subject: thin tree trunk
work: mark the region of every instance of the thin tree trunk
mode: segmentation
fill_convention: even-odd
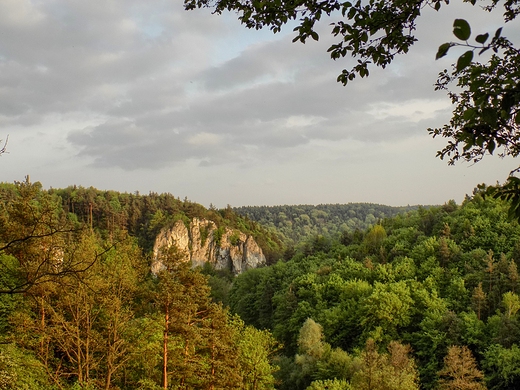
[[[165,315],[165,325],[163,337],[163,389],[167,390],[168,384],[167,372],[168,358],[168,339],[169,317],[169,312],[168,308],[166,308]]]

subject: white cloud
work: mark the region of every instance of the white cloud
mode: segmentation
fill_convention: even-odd
[[[221,137],[218,135],[205,132],[202,132],[189,137],[188,136],[187,143],[188,143],[195,146],[215,146],[221,143]]]
[[[439,110],[444,110],[451,107],[449,100],[445,99],[430,100],[420,99],[414,99],[402,102],[398,104],[390,102],[380,102],[370,105],[371,107],[367,112],[367,114],[379,120],[386,120],[395,117],[401,118],[401,120],[416,122],[427,119],[433,118]]]

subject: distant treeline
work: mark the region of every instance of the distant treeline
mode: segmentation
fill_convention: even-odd
[[[329,237],[338,236],[346,232],[352,233],[357,230],[365,230],[384,219],[396,216],[398,214],[418,209],[421,206],[411,206],[397,207],[368,203],[350,203],[346,204],[295,205],[271,206],[246,206],[232,208],[238,213],[266,227],[282,234],[284,238],[296,243],[308,238],[320,235]]]

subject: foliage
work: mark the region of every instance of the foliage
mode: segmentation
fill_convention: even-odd
[[[325,380],[321,380],[313,381],[307,390],[351,390],[351,386],[348,382],[344,380],[332,379],[332,380],[329,379]]]
[[[490,374],[488,379],[489,385],[489,389],[516,389],[520,384],[520,349],[517,344],[514,345],[509,348],[506,348],[500,345],[494,344],[489,347],[485,353],[484,366]]]
[[[36,285],[45,283],[50,280],[56,280],[69,274],[81,272],[85,269],[78,264],[71,258],[63,255],[65,245],[75,231],[75,227],[67,218],[59,203],[59,199],[41,190],[41,183],[30,183],[28,179],[23,182],[17,182],[13,185],[0,185],[0,202],[2,206],[0,210],[0,258],[4,280],[0,293],[7,294],[13,294],[26,292]]]
[[[418,390],[418,376],[413,359],[409,359],[410,348],[394,341],[389,344],[388,349],[389,353],[385,354],[380,354],[377,350],[374,340],[368,338],[365,349],[360,356],[362,362],[360,368],[354,375],[352,382],[353,388],[361,390]]]
[[[237,330],[236,336],[239,353],[238,359],[243,380],[242,387],[245,390],[262,390],[273,389],[275,381],[274,374],[279,368],[272,362],[275,353],[279,350],[279,344],[267,330],[259,330],[251,326],[246,326],[240,319],[234,318],[234,325]]]
[[[391,63],[396,54],[407,53],[416,40],[413,34],[416,26],[416,20],[421,14],[423,6],[431,6],[439,10],[443,0],[426,0],[409,2],[395,0],[389,1],[377,0],[366,4],[360,0],[354,2],[333,0],[319,3],[303,0],[297,2],[285,0],[274,2],[250,2],[238,0],[185,0],[185,9],[193,9],[199,7],[213,7],[216,13],[221,13],[226,10],[237,12],[239,20],[249,28],[259,29],[268,26],[273,32],[279,32],[283,25],[297,21],[294,29],[296,35],[293,41],[305,42],[308,38],[318,40],[319,36],[314,27],[322,18],[327,20],[332,26],[331,33],[338,41],[330,46],[329,51],[332,59],[338,59],[348,55],[358,59],[358,63],[350,70],[343,70],[337,80],[346,84],[357,76],[364,77],[369,75],[369,63],[383,68]]]
[[[5,344],[0,346],[0,389],[5,390],[15,389],[24,390],[44,390],[53,388],[49,382],[43,367],[39,361],[29,353],[18,348],[13,344]]]
[[[250,220],[255,221],[268,228],[279,233],[285,240],[295,244],[306,240],[310,241],[308,245],[315,247],[308,250],[319,250],[320,244],[312,239],[316,240],[321,236],[325,238],[340,237],[346,241],[352,241],[354,232],[364,230],[370,227],[385,218],[392,217],[399,213],[404,213],[415,209],[418,207],[395,207],[366,203],[351,203],[347,204],[322,204],[315,206],[310,205],[260,206],[247,206],[232,208],[236,213],[245,217]]]
[[[520,123],[520,50],[509,40],[502,36],[502,28],[498,28],[491,39],[489,33],[478,34],[474,39],[476,43],[469,43],[471,28],[465,19],[455,19],[453,33],[461,42],[448,42],[439,47],[437,58],[444,56],[452,46],[460,46],[467,47],[467,51],[460,56],[452,71],[445,70],[440,73],[436,85],[436,90],[447,90],[452,102],[455,106],[450,122],[441,128],[428,130],[433,137],[441,136],[449,139],[448,145],[436,154],[442,159],[448,156],[450,165],[459,160],[478,162],[487,154],[492,155],[517,157],[520,153],[519,127]],[[487,193],[492,196],[509,201],[510,205],[509,216],[520,219],[520,199],[519,178],[515,176],[520,167],[511,172],[503,186],[488,187]],[[510,21],[516,18],[519,9],[516,1],[505,1],[505,20]],[[475,52],[481,55],[491,49],[493,53],[486,63],[473,62]],[[458,86],[451,92],[448,87],[454,82]],[[495,1],[487,10],[494,8],[499,1]]]
[[[39,279],[27,287],[24,294],[2,294],[0,302],[0,380],[3,387],[30,388],[154,389],[167,387],[211,389],[224,388],[297,390],[331,388],[370,388],[399,389],[433,389],[450,384],[463,367],[478,367],[483,371],[471,380],[492,389],[507,390],[519,387],[520,312],[518,262],[520,255],[520,226],[507,218],[507,204],[477,190],[460,205],[450,202],[442,206],[418,209],[383,219],[365,231],[313,239],[311,247],[304,245],[287,258],[267,267],[250,270],[236,277],[207,268],[201,271],[189,268],[184,254],[174,246],[160,254],[166,267],[157,276],[150,275],[149,260],[138,236],[132,236],[124,219],[109,226],[99,221],[117,221],[92,209],[92,221],[79,217],[70,225],[75,229],[11,244],[0,257],[2,265],[0,288],[11,290],[36,265],[52,259],[43,243],[59,243],[63,260],[81,270]],[[56,197],[60,190],[46,191],[31,183],[27,205],[34,210],[44,210],[49,201],[57,218],[50,227],[63,220],[59,205],[66,209],[72,205]],[[16,211],[3,203],[5,237],[14,237],[28,226]],[[1,185],[5,201],[22,204],[17,185]],[[126,210],[122,194],[111,193],[110,210]],[[151,214],[156,224],[161,224],[175,214],[157,209]],[[246,222],[228,207],[220,217],[232,223]]]
[[[375,351],[380,356],[385,348],[400,340],[409,345],[408,355],[414,357],[414,366],[419,374],[420,382],[416,375],[409,385],[434,390],[448,350],[453,345],[467,345],[472,351],[488,382],[498,383],[495,389],[508,389],[509,383],[504,378],[514,378],[514,363],[499,362],[497,349],[488,349],[496,343],[505,349],[511,349],[520,342],[520,326],[517,293],[519,288],[517,270],[520,227],[507,217],[507,203],[483,195],[478,188],[472,197],[468,197],[461,206],[450,202],[440,207],[424,208],[383,220],[381,224],[363,233],[362,238],[344,245],[341,241],[331,240],[327,248],[313,253],[296,252],[292,258],[267,268],[248,271],[234,279],[229,298],[230,308],[248,323],[272,330],[274,336],[283,343],[285,359],[279,359],[284,382],[280,389],[304,389],[314,382],[337,379],[346,381],[352,385],[356,375],[360,375],[360,351],[366,350],[366,341],[372,338],[378,347]],[[496,375],[504,369],[503,377]]]
[[[75,216],[76,220],[92,227],[97,233],[109,238],[115,234],[117,230],[124,230],[138,239],[139,246],[146,252],[151,251],[157,236],[161,229],[172,224],[179,219],[188,224],[193,218],[206,219],[214,222],[218,228],[216,237],[217,242],[226,227],[240,231],[253,236],[269,259],[280,258],[283,251],[282,244],[276,235],[269,232],[259,224],[238,215],[230,208],[219,210],[213,208],[207,209],[201,205],[186,199],[182,201],[171,194],[167,193],[159,194],[151,192],[147,195],[142,195],[138,193],[121,193],[114,191],[103,191],[90,187],[73,186],[63,189],[52,189],[47,192],[61,200],[61,206],[65,212]],[[208,232],[204,227],[201,231],[201,240],[206,241]]]

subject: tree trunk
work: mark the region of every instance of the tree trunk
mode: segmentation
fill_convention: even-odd
[[[167,390],[168,384],[167,372],[168,358],[168,339],[169,317],[169,312],[168,308],[166,308],[165,313],[165,325],[163,337],[163,389]]]

